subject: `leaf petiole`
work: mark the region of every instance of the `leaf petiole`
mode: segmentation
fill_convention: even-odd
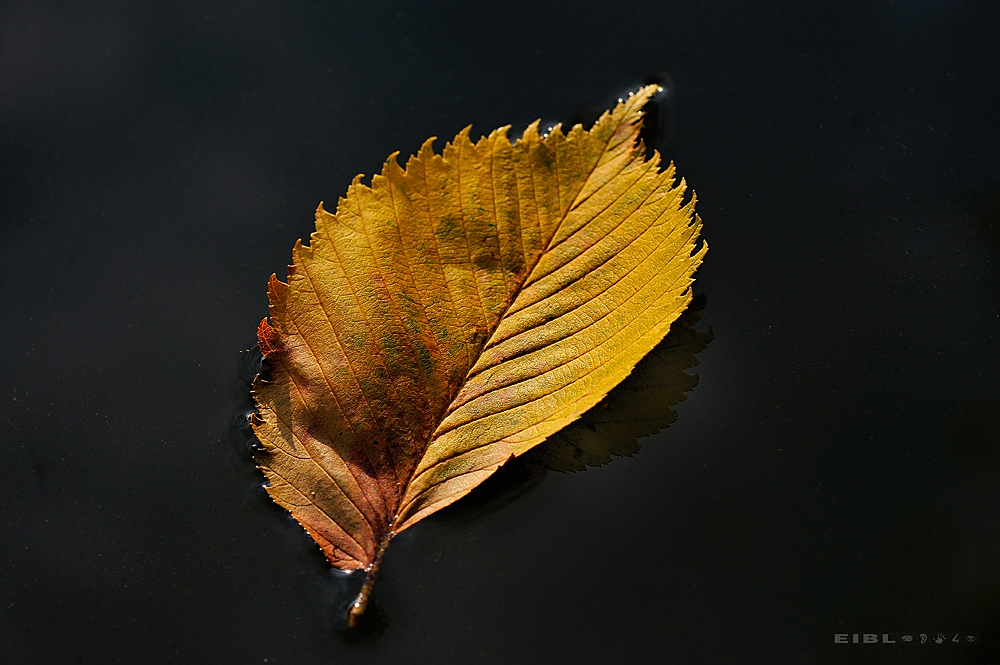
[[[387,545],[391,539],[391,535],[382,541],[377,549],[375,558],[373,562],[366,570],[366,576],[365,581],[360,591],[351,606],[348,615],[348,625],[351,629],[356,627],[367,606]]]

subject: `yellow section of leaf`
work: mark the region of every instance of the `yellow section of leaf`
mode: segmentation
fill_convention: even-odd
[[[392,154],[368,188],[356,178],[332,215],[320,206],[309,246],[296,243],[287,284],[270,279],[271,321],[262,322],[258,333],[271,375],[253,386],[259,412],[253,426],[264,448],[257,461],[269,481],[268,493],[306,528],[334,566],[344,569],[375,568],[390,537],[469,492],[509,458],[529,450],[601,400],[665,334],[690,301],[692,277],[708,247],[695,248],[701,225],[671,166],[660,172],[658,155],[647,161],[638,138],[642,107],[656,87],[648,87],[604,114],[591,130],[557,128],[542,139],[536,122],[512,146],[503,127],[472,144],[467,127],[437,155],[429,139],[402,169]]]
[[[685,394],[696,386],[699,377],[686,371],[699,364],[697,355],[707,347],[713,336],[713,332],[696,330],[695,326],[700,320],[699,310],[706,302],[705,298],[696,296],[690,305],[672,325],[669,334],[637,364],[632,373],[599,403],[586,412],[575,422],[551,436],[541,445],[535,447],[523,456],[526,466],[535,473],[578,471],[610,463],[613,456],[633,456],[640,448],[638,438],[657,433],[675,422],[677,415],[672,407],[685,399]]]

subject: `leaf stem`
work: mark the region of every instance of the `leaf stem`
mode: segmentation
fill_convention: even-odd
[[[391,539],[391,535],[382,541],[377,549],[375,558],[371,565],[366,569],[366,576],[365,581],[358,595],[351,605],[348,615],[348,624],[350,628],[355,628],[365,610],[387,546]]]

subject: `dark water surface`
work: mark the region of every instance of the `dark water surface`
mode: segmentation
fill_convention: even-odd
[[[0,5],[0,320],[4,330],[0,449],[0,661],[14,663],[607,663],[1000,663],[1000,273],[1000,22],[993,2],[739,3],[735,2],[535,3],[225,3],[8,0]],[[634,454],[585,473],[549,474],[496,510],[469,510],[427,520],[394,541],[376,589],[371,629],[345,639],[334,620],[341,585],[297,526],[270,505],[230,423],[242,403],[240,360],[266,310],[266,279],[284,272],[295,239],[309,235],[317,202],[335,202],[357,172],[373,173],[392,150],[410,153],[426,138],[531,121],[582,118],[648,77],[664,80],[659,147],[697,192],[710,250],[696,286],[707,298],[700,325],[715,337],[698,356],[700,383],[677,408],[677,421]],[[835,644],[835,634],[887,634],[896,644]],[[978,645],[951,644],[955,634],[978,636]]]

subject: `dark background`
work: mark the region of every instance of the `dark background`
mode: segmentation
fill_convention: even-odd
[[[55,2],[4,0],[0,5],[0,298],[3,380],[0,384],[0,661],[15,663],[400,663],[404,662],[925,663],[1000,662],[1000,388],[998,384],[1000,281],[1000,59],[996,2],[983,1],[486,3]],[[552,474],[507,507],[466,520],[427,520],[394,542],[375,591],[376,615],[365,634],[344,637],[334,618],[340,587],[309,540],[266,500],[231,421],[245,398],[239,366],[266,308],[266,279],[284,272],[295,239],[309,235],[317,202],[334,202],[357,172],[373,173],[392,150],[410,153],[429,135],[449,138],[469,122],[479,133],[503,124],[581,119],[652,76],[664,81],[659,148],[696,190],[711,249],[696,282],[715,339],[700,356],[700,383],[679,406],[677,424],[645,442],[639,454],[584,473]],[[907,633],[980,634],[980,645],[834,645],[834,633]]]

